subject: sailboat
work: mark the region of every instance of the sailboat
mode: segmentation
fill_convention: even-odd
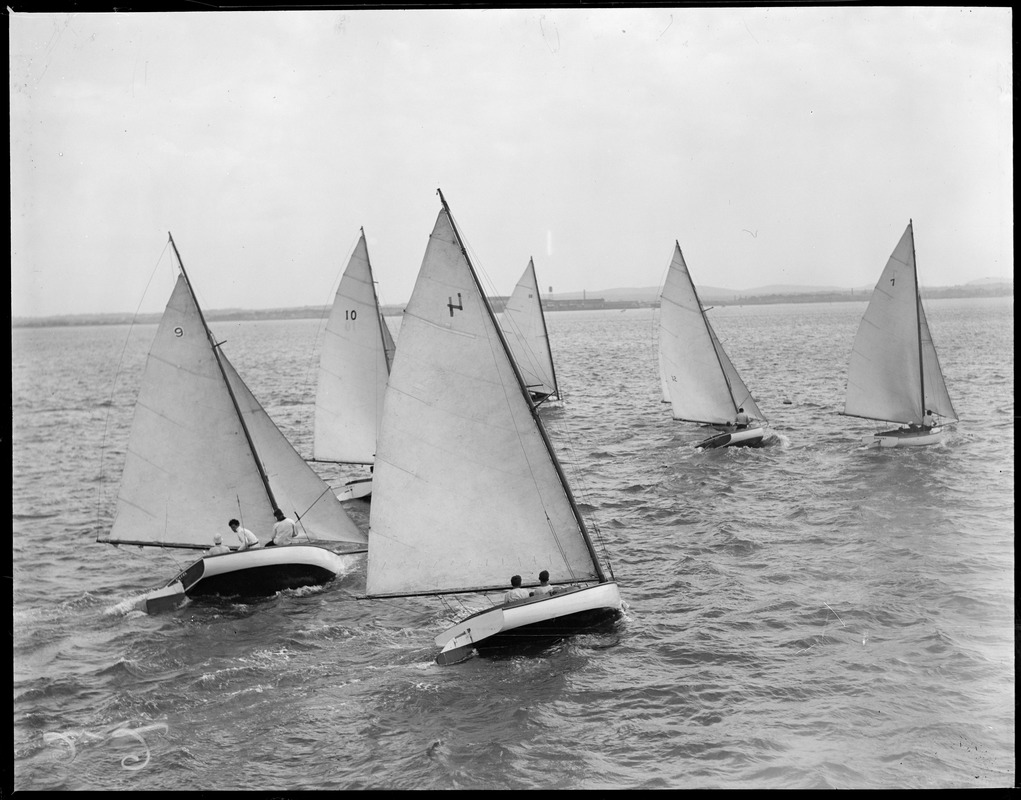
[[[443,195],[438,191],[442,207],[429,240],[417,281],[403,318],[400,339],[388,385],[376,457],[365,594],[371,598],[484,593],[507,590],[512,574],[527,576],[524,586],[536,586],[535,574],[548,569],[557,592],[508,605],[501,602],[463,619],[436,637],[438,664],[453,664],[478,654],[493,655],[548,644],[571,634],[600,627],[621,616],[622,602],[616,581],[606,573],[533,400],[480,283]]]
[[[363,228],[337,290],[327,324],[321,353],[314,415],[313,460],[365,465],[373,465],[384,394],[395,347],[391,333],[380,310]],[[369,499],[372,486],[371,474],[348,482],[337,494],[340,500]]]
[[[550,403],[562,400],[557,382],[547,328],[534,267],[534,260],[530,258],[529,263],[506,305],[502,317],[503,330],[512,354],[535,404]]]
[[[945,383],[919,293],[912,221],[908,225],[890,257],[875,288],[855,338],[849,365],[844,415],[897,423],[908,426],[867,435],[866,443],[872,446],[893,447],[930,445],[942,440],[947,425],[958,420]]]
[[[246,597],[270,596],[281,590],[328,583],[346,568],[345,557],[326,546],[355,545],[364,553],[367,537],[348,516],[332,491],[313,471],[276,426],[233,367],[207,325],[172,237],[170,244],[180,272],[150,350],[135,407],[112,529],[97,538],[100,543],[203,551],[211,546],[214,534],[227,528],[228,519],[237,517],[243,526],[268,538],[277,508],[297,521],[300,544],[253,548],[200,558],[142,600],[142,609],[152,612],[176,606],[187,597],[211,596]],[[224,533],[225,544],[241,545]]]
[[[675,249],[661,295],[659,338],[659,363],[663,400],[671,404],[673,419],[711,426],[718,431],[694,446],[702,450],[731,446],[762,446],[765,435],[766,420],[724,349],[705,313],[679,245],[675,240]]]

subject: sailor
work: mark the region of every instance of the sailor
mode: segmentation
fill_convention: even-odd
[[[506,593],[504,597],[504,603],[509,604],[521,600],[529,599],[529,591],[521,587],[522,581],[521,575],[514,575],[511,579],[511,590]]]
[[[922,424],[921,422],[923,428],[931,428],[935,426],[935,419],[930,409],[926,409],[925,414],[922,419]]]
[[[258,538],[255,534],[247,529],[240,526],[239,520],[235,519],[231,519],[228,524],[230,528],[238,537],[240,541],[239,551],[259,547],[260,545]]]
[[[751,420],[744,410],[742,406],[738,411],[735,420],[735,427],[739,429],[742,428],[747,428]]]
[[[206,551],[206,555],[215,555],[229,553],[231,552],[229,547],[223,544],[221,535],[218,533],[214,535],[214,545]]]
[[[538,575],[540,583],[531,593],[531,596],[536,597],[552,594],[553,590],[549,583],[549,573],[547,570],[543,570]]]
[[[289,518],[278,508],[273,511],[277,521],[274,525],[272,540],[266,544],[266,547],[288,545],[297,539],[298,534],[295,522]]]

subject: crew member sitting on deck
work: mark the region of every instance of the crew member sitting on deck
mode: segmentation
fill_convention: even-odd
[[[514,575],[511,579],[511,583],[512,589],[505,594],[504,599],[504,604],[510,604],[520,600],[524,600],[529,598],[529,591],[521,587],[522,581],[521,575]]]
[[[229,553],[231,552],[229,547],[223,544],[221,535],[218,533],[214,535],[214,545],[206,551],[205,555],[215,555]]]
[[[931,428],[935,426],[935,421],[932,411],[926,408],[925,414],[922,419],[922,424],[921,422],[923,428]]]
[[[735,419],[735,427],[738,429],[747,428],[751,420],[742,407],[738,409],[738,412]]]
[[[553,589],[549,583],[549,572],[546,570],[542,570],[539,574],[540,585],[531,592],[531,596],[536,597],[548,595],[553,593]]]

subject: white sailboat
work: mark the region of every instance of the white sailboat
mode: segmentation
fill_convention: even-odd
[[[879,432],[865,438],[867,444],[880,447],[922,446],[941,442],[947,425],[956,422],[958,418],[951,402],[919,294],[912,221],[908,226],[890,257],[873,293],[856,335],[850,359],[844,415],[900,423],[906,427]]]
[[[334,579],[345,566],[344,559],[323,543],[357,545],[363,553],[368,538],[350,519],[328,486],[316,475],[277,428],[230,363],[205,322],[172,236],[170,242],[180,273],[151,347],[136,404],[112,530],[99,536],[97,541],[117,545],[203,550],[212,546],[214,533],[225,531],[232,517],[265,541],[270,539],[277,507],[298,522],[300,544],[253,548],[199,559],[143,601],[147,611],[175,606],[187,597],[206,596],[251,597],[270,596],[283,589],[322,584]],[[229,533],[224,533],[224,544],[238,546]]]
[[[537,410],[484,293],[441,192],[441,206],[401,328],[400,344],[390,376],[376,458],[366,590],[374,598],[506,591],[512,574],[523,575],[525,586],[536,586],[535,575],[547,569],[558,592],[511,605],[499,604],[466,618],[435,638],[439,663],[446,664],[527,644],[545,643],[617,619],[622,607],[617,583],[606,575]]]
[[[373,465],[385,391],[394,350],[394,341],[380,309],[363,229],[337,289],[326,328],[321,354],[315,406],[313,460],[365,465]],[[337,493],[340,500],[369,499],[373,480],[369,475],[349,482]]]
[[[528,265],[507,302],[501,320],[509,347],[533,400],[538,404],[553,403],[562,399],[557,382],[547,328],[534,267],[534,261],[530,258]]]
[[[766,419],[723,348],[705,313],[678,243],[677,243],[661,295],[659,337],[659,367],[664,401],[671,403],[673,419],[712,426],[718,432],[698,443],[695,448],[708,449],[729,446],[762,446],[765,435]]]

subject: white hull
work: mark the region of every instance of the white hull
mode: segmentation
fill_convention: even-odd
[[[372,477],[354,480],[347,483],[343,488],[336,492],[337,499],[343,502],[360,499],[367,499],[371,496],[372,488]]]
[[[445,665],[463,661],[479,650],[502,648],[553,641],[618,616],[622,607],[618,586],[614,581],[578,589],[561,590],[557,593],[508,605],[502,605],[470,616],[436,637],[435,643],[443,648],[437,658],[437,663]]]
[[[918,446],[924,446],[936,444],[942,441],[945,429],[941,425],[922,430],[900,429],[882,432],[864,437],[863,441],[870,446],[884,448]]]
[[[697,443],[695,447],[703,450],[720,448],[730,446],[760,446],[765,436],[765,426],[751,426],[746,428],[729,431],[722,431]]]
[[[200,558],[164,586],[147,594],[142,600],[142,609],[150,614],[174,608],[188,597],[216,596],[253,598],[271,596],[282,590],[327,584],[348,567],[345,558],[351,559],[352,555],[341,555],[317,545],[297,545],[265,547]]]

